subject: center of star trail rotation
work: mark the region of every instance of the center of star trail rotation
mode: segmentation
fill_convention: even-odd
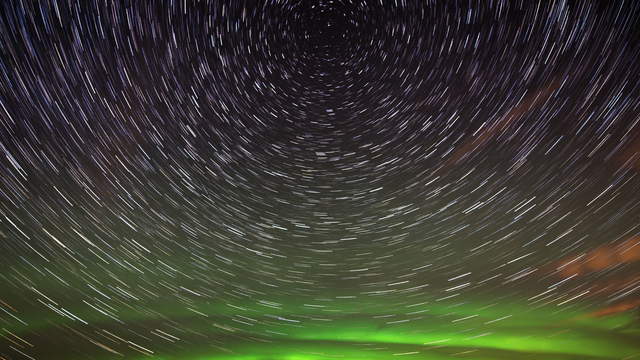
[[[639,356],[640,227],[640,130],[640,7],[635,1],[340,1],[336,0],[184,1],[6,1],[0,8],[0,359],[346,359],[631,359]]]

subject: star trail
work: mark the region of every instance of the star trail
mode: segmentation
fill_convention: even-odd
[[[640,44],[640,4],[633,1],[528,1],[308,0],[29,1],[9,0],[0,3],[0,359],[368,359],[629,359],[640,356]]]

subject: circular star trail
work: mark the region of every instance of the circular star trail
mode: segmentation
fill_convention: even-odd
[[[559,354],[623,357],[640,354],[632,333],[619,333],[611,324],[640,306],[639,178],[640,162],[640,7],[634,1],[340,1],[336,0],[186,1],[8,1],[0,4],[0,311],[0,358],[96,359],[145,357],[240,359],[305,358],[386,359],[401,355],[419,360],[455,356],[514,359]],[[589,351],[567,344],[583,337],[600,337]],[[502,340],[521,328],[522,344]],[[551,332],[566,333],[555,343],[543,339]]]

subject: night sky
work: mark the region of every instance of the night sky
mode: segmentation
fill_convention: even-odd
[[[328,0],[25,1],[5,0],[0,5],[0,359],[127,359],[131,358],[292,359],[387,359],[402,355],[415,359],[482,355],[484,359],[532,359],[528,346],[505,340],[492,345],[459,342],[448,349],[445,338],[490,339],[501,319],[522,317],[517,328],[531,341],[556,331],[575,335],[589,345],[588,335],[630,345],[625,354],[601,350],[598,359],[640,356],[637,333],[595,328],[597,322],[613,321],[611,316],[582,324],[574,318],[615,304],[638,303],[640,295],[640,259],[609,255],[604,266],[573,275],[555,271],[564,260],[606,246],[626,252],[640,235],[640,3],[633,1],[447,1],[405,0],[348,1]],[[416,334],[431,328],[451,335],[423,340]],[[265,353],[263,343],[283,353]]]

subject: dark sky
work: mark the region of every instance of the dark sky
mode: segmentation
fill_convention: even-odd
[[[373,302],[378,294],[437,297],[517,293],[525,299],[547,289],[551,282],[537,269],[566,256],[638,235],[640,120],[640,8],[635,1],[287,1],[45,1],[35,2],[7,0],[0,7],[0,261],[7,266],[0,279],[3,296],[38,306],[31,287],[48,286],[50,299],[89,299],[87,283],[115,296],[104,277],[109,271],[131,287],[130,292],[140,300],[151,296],[136,285],[172,297],[186,286],[212,299],[252,298],[255,294],[317,298],[337,293]],[[553,289],[548,300],[560,303],[589,285],[592,279],[579,279]],[[607,275],[620,279],[631,271],[624,264]],[[603,303],[617,294],[583,296]]]

